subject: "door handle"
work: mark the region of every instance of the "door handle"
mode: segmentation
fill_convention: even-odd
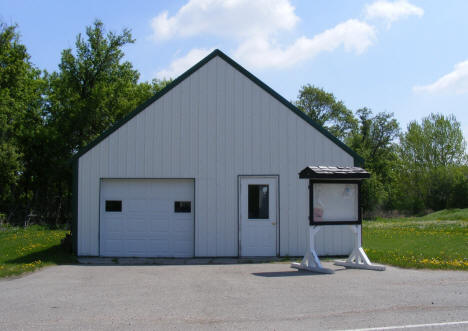
[[[272,222],[272,225],[276,225],[276,222]]]

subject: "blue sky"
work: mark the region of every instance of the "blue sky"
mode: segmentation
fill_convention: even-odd
[[[375,112],[384,111],[393,112],[404,129],[410,120],[419,120],[432,112],[453,113],[462,124],[464,135],[468,138],[468,22],[468,1],[404,0],[390,1],[382,0],[356,1],[332,0],[322,1],[266,0],[116,1],[41,1],[5,0],[0,3],[0,20],[9,24],[16,23],[35,65],[49,71],[56,71],[62,49],[73,48],[76,36],[97,18],[102,20],[108,30],[119,32],[124,27],[131,29],[136,43],[125,48],[126,57],[141,74],[141,80],[178,75],[215,48],[219,48],[289,100],[294,100],[301,86],[310,83],[331,92],[353,110],[366,106]]]

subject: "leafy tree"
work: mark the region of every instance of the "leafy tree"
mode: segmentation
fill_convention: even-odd
[[[459,123],[453,115],[432,114],[422,119],[421,123],[414,121],[408,125],[407,132],[401,135],[400,139],[399,154],[401,161],[401,165],[399,169],[399,208],[408,210],[414,214],[428,209],[437,210],[450,207],[452,205],[463,206],[465,200],[454,197],[453,192],[457,190],[463,193],[467,181],[466,170],[467,155],[465,150],[466,146]]]
[[[85,36],[79,34],[76,39],[75,49],[64,49],[58,71],[46,75],[48,86],[45,109],[46,129],[43,135],[38,136],[37,143],[39,144],[34,167],[35,171],[37,199],[35,204],[42,208],[41,214],[49,220],[53,219],[57,222],[70,217],[71,176],[70,159],[75,153],[109,128],[157,91],[164,87],[167,82],[155,80],[138,84],[139,74],[128,61],[124,61],[123,47],[134,42],[129,30],[124,28],[120,34],[105,31],[103,23],[97,19],[92,26],[87,27]]]
[[[441,166],[458,165],[466,164],[467,160],[466,150],[466,143],[464,139],[460,124],[456,119],[454,115],[431,114],[419,123],[415,121],[410,122],[407,128],[407,132],[400,137],[400,155],[404,161],[418,167],[429,168],[433,168]]]
[[[393,113],[381,112],[372,117],[372,110],[367,108],[357,109],[358,123],[358,128],[351,133],[347,140],[348,145],[359,153],[366,160],[366,167],[370,168],[382,176],[386,173],[391,165],[391,161],[394,161],[396,157],[396,144],[395,139],[398,137],[400,130],[398,122],[394,117]]]
[[[370,179],[364,182],[363,187],[363,204],[366,211],[371,211],[377,208],[385,207],[389,208],[388,204],[391,193],[389,189],[391,188],[393,179],[392,173],[397,161],[396,146],[395,140],[398,136],[399,132],[399,124],[392,113],[381,112],[374,115],[370,109],[363,108],[356,111],[358,119],[358,126],[351,132],[346,141],[348,145],[364,158],[366,169],[370,171],[372,175]]]
[[[427,197],[426,204],[430,209],[437,210],[454,207],[458,207],[462,208],[468,206],[468,195],[465,194],[468,187],[468,173],[464,172],[462,167],[452,165],[445,167],[439,167],[431,169],[428,174],[426,183],[427,187]],[[461,192],[463,195],[458,196]]]
[[[79,34],[75,44],[75,52],[68,48],[63,51],[58,73],[52,73],[49,78],[50,84],[49,102],[50,106],[50,123],[56,125],[61,135],[66,136],[68,145],[68,152],[72,153],[84,146],[130,112],[138,105],[164,86],[168,82],[164,81],[154,80],[150,83],[142,83],[138,84],[139,74],[128,61],[122,61],[124,56],[122,49],[125,45],[135,42],[129,30],[125,29],[119,34],[105,31],[102,21],[96,20],[93,25],[86,28],[86,38]]]
[[[66,137],[68,156],[88,143],[135,107],[140,100],[135,98],[139,75],[129,62],[122,62],[123,54],[122,47],[134,41],[129,30],[124,29],[120,35],[112,32],[105,34],[103,23],[97,19],[94,25],[86,28],[86,39],[79,33],[75,45],[76,49],[75,54],[70,48],[63,51],[58,73],[52,73],[49,78],[50,84],[50,123],[56,126],[58,135]]]
[[[355,128],[357,124],[352,112],[346,107],[342,101],[338,101],[332,93],[327,92],[320,88],[307,84],[300,89],[296,106],[314,120],[329,130],[333,134],[340,139],[344,139],[349,132]]]
[[[40,77],[40,71],[34,68],[30,61],[30,57],[24,45],[20,43],[20,38],[15,25],[7,25],[0,22],[0,209],[10,209],[8,219],[12,217],[12,210],[18,209],[18,205],[25,196],[23,187],[19,187],[21,181],[27,182],[25,175],[28,165],[28,142],[42,123],[41,113],[42,97],[44,83]]]
[[[22,170],[21,155],[15,145],[11,142],[5,142],[3,138],[0,147],[0,189],[1,205],[2,211],[9,207],[11,200],[13,200],[13,194],[17,183],[19,179],[20,170]]]
[[[447,205],[448,208],[464,208],[468,207],[468,166],[461,166],[456,168],[452,174],[456,177],[455,183],[451,190],[449,198]]]

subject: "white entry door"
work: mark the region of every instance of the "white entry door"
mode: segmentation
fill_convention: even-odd
[[[100,256],[131,257],[192,257],[194,253],[194,181],[190,179],[102,179],[101,183],[100,196]]]
[[[249,176],[241,176],[239,185],[240,217],[239,235],[240,239],[240,256],[277,256],[277,230],[278,226],[277,213],[277,205],[278,201],[277,188],[277,184],[278,180],[276,176],[255,177]]]

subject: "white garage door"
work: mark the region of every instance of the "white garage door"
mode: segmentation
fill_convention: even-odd
[[[100,197],[100,256],[133,257],[141,256],[146,257],[193,257],[194,250],[194,181],[189,179],[105,179],[101,180]]]

